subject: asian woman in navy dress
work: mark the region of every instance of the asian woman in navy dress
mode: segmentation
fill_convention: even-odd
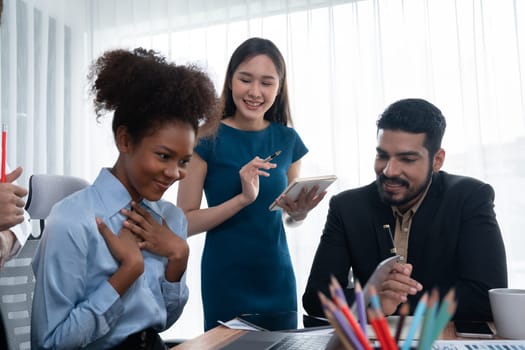
[[[276,203],[284,210],[270,211],[268,207],[293,179],[299,176],[301,159],[308,151],[297,132],[292,128],[287,87],[285,62],[277,47],[271,41],[261,38],[251,38],[242,43],[233,53],[228,66],[221,98],[223,105],[222,121],[216,136],[201,140],[188,167],[188,177],[179,184],[177,205],[185,211],[188,218],[188,235],[207,232],[202,259],[201,286],[206,330],[216,326],[218,320],[226,321],[243,313],[269,313],[297,311],[296,284],[283,223],[283,214],[287,216],[286,222],[304,220],[310,210],[321,201],[325,193],[315,196],[315,189],[302,193],[295,202],[283,197]],[[208,204],[208,208],[200,208],[203,190]],[[281,326],[289,328],[297,327],[295,317],[290,323]],[[264,159],[280,150],[279,155],[270,161]]]

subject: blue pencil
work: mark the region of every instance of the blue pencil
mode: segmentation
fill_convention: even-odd
[[[427,304],[428,296],[426,292],[420,299],[414,313],[411,324],[408,331],[407,336],[402,346],[401,350],[409,350],[412,342],[415,336],[415,334],[425,312]]]
[[[376,290],[375,286],[371,285],[370,285],[368,290],[369,292],[370,301],[372,306],[375,310],[383,312],[382,311],[382,309],[379,297]]]
[[[421,329],[421,333],[419,339],[418,350],[423,350],[430,349],[435,323],[435,319],[437,310],[437,306],[439,302],[439,292],[435,287],[431,292]]]
[[[456,308],[455,293],[455,289],[451,288],[444,298],[438,312],[436,316],[436,320],[432,337],[432,342],[437,339],[447,324],[454,314]]]

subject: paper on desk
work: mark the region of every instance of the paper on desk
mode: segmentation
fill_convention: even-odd
[[[226,322],[220,321],[219,319],[218,323],[228,328],[232,329],[254,331],[268,331],[268,330],[253,324],[241,318],[236,317]],[[332,334],[334,330],[331,326],[320,326],[318,327],[312,327],[290,330],[284,331],[280,331],[283,332],[305,333],[312,334]]]
[[[235,318],[225,322],[218,320],[217,322],[222,325],[228,328],[233,329],[241,330],[258,331],[266,331],[266,330],[260,327],[258,327],[248,322],[238,318]]]

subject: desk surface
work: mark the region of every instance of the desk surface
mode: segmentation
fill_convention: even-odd
[[[233,330],[221,325],[214,328],[197,337],[172,348],[171,350],[199,350],[218,349],[244,334],[247,331],[239,330]],[[455,333],[453,323],[449,323],[441,335],[440,339],[448,340],[463,339],[457,337]]]
[[[220,325],[193,339],[187,341],[170,349],[175,350],[198,350],[218,349],[236,339],[247,331],[230,329],[224,326]]]

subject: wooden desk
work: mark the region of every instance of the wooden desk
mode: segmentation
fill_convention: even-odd
[[[240,330],[233,330],[221,325],[216,327],[193,339],[187,341],[170,349],[173,350],[206,350],[219,349],[229,343],[238,338],[247,331]]]
[[[247,331],[233,330],[221,325],[212,329],[197,337],[172,348],[170,350],[208,350],[219,349],[239,337]],[[446,340],[463,339],[457,337],[455,333],[453,324],[451,321],[444,330],[440,338]]]

